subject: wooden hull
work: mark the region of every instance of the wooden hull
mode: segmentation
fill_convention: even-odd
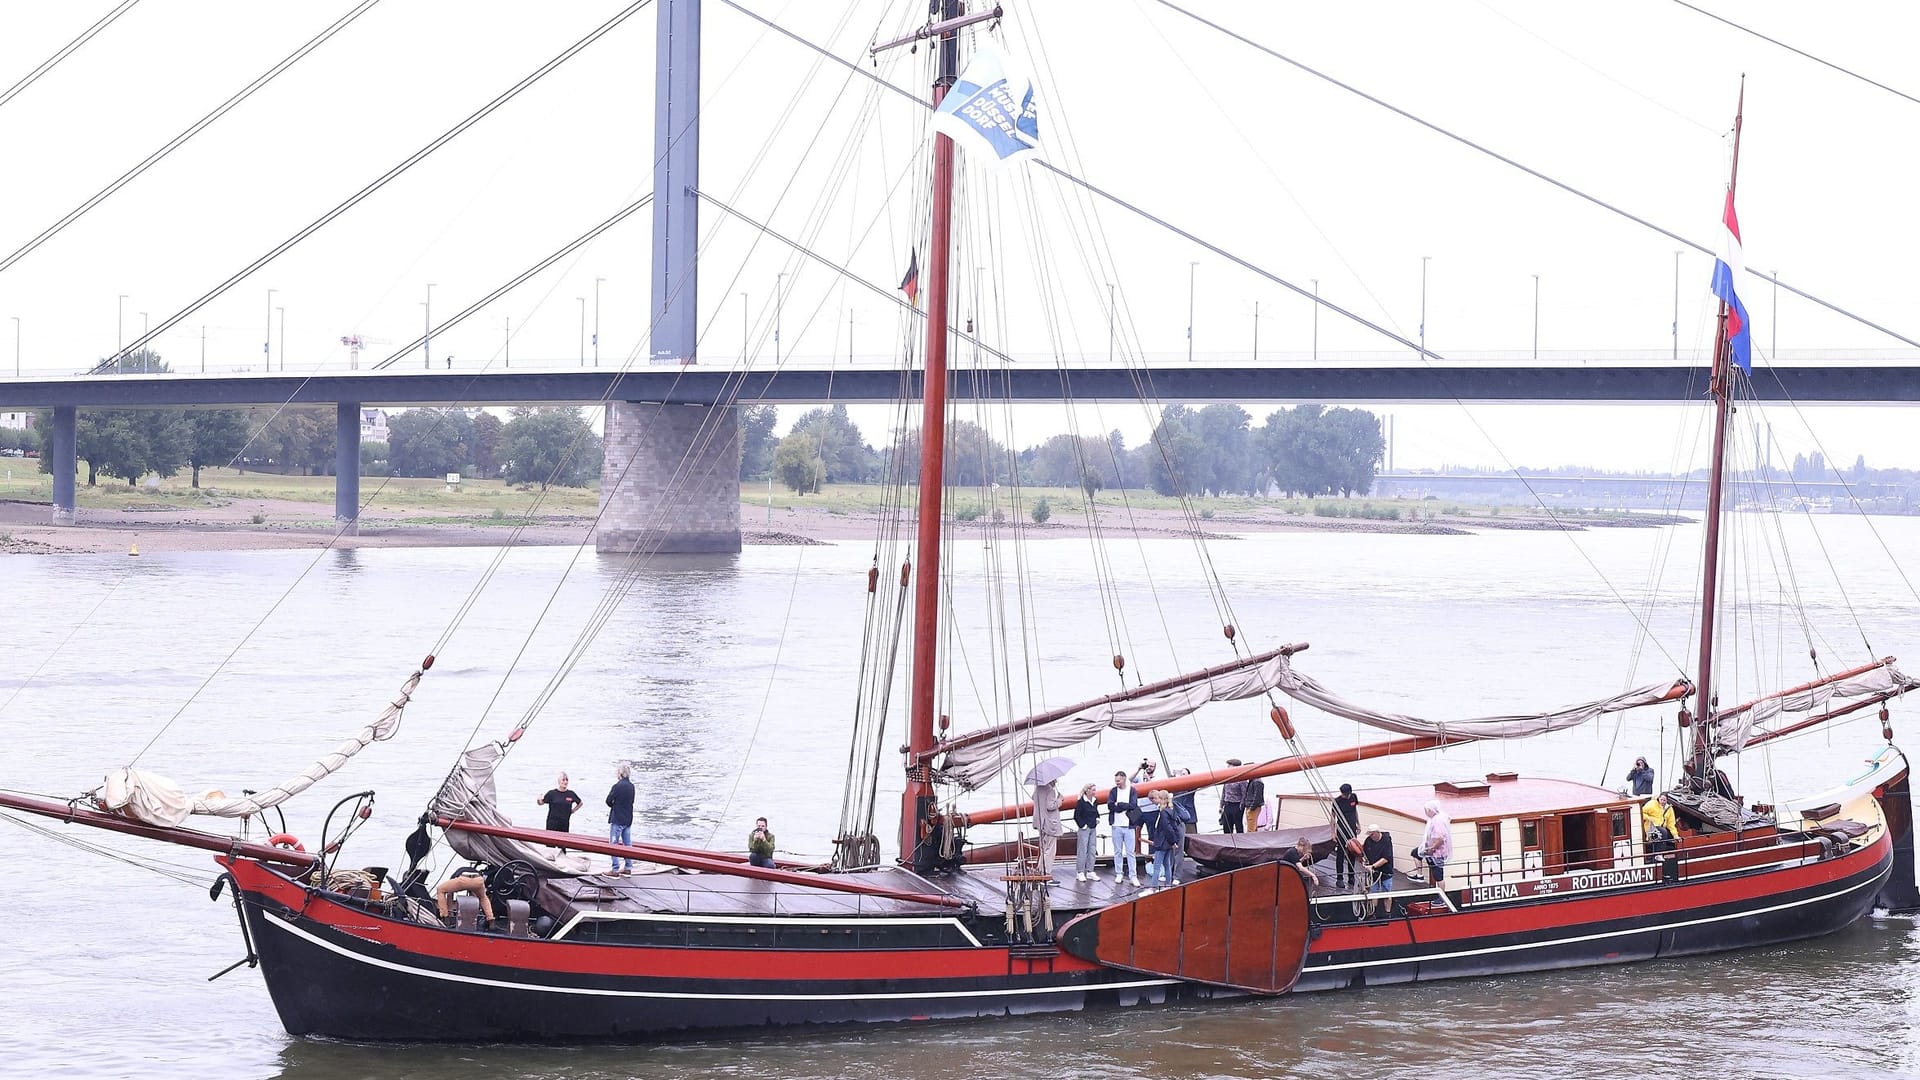
[[[779,945],[709,948],[589,943],[462,932],[384,918],[331,894],[309,892],[274,870],[245,858],[227,861],[247,901],[243,908],[275,1006],[289,1033],[360,1041],[635,1042],[738,1028],[997,1016],[1241,996],[1243,991],[1090,962],[1059,950],[990,943],[930,948],[887,948],[885,919],[861,934],[862,947]],[[1547,897],[1495,907],[1317,928],[1294,993],[1628,962],[1780,943],[1836,932],[1867,913],[1891,869],[1891,841],[1883,829],[1873,842],[1830,858],[1743,868],[1687,882],[1642,884],[1593,895]]]

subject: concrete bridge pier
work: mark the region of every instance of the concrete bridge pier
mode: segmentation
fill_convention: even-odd
[[[359,511],[360,423],[360,402],[339,402],[336,406],[336,454],[335,477],[336,481],[335,516],[347,535],[357,534],[357,516]]]
[[[77,423],[77,408],[73,406],[55,406],[52,410],[52,429],[46,443],[45,452],[53,481],[53,501],[52,520],[54,524],[73,524],[76,515]]]
[[[614,401],[608,407],[601,488],[602,513],[596,533],[596,550],[602,553],[736,553],[741,551],[738,412],[735,407]]]

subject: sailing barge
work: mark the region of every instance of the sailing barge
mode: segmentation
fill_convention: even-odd
[[[645,843],[624,845],[511,825],[495,803],[492,776],[525,727],[466,753],[407,842],[407,868],[348,867],[342,846],[369,807],[352,795],[311,851],[284,833],[262,844],[182,827],[195,813],[253,820],[391,733],[431,656],[382,718],[307,774],[263,797],[189,796],[131,768],[116,771],[102,792],[65,802],[0,792],[0,807],[217,852],[246,946],[289,1033],[351,1040],[616,1041],[758,1026],[1012,1015],[1191,1000],[1258,997],[1675,957],[1810,938],[1846,927],[1878,904],[1913,906],[1908,763],[1893,744],[1885,703],[1918,685],[1884,659],[1728,710],[1710,694],[1718,524],[1734,337],[1724,306],[1712,378],[1717,421],[1698,680],[1658,685],[1553,713],[1437,723],[1365,709],[1292,669],[1299,644],[996,728],[951,736],[937,716],[952,141],[935,137],[917,554],[900,577],[915,590],[909,729],[897,864],[883,865],[873,836],[846,835],[832,866],[751,866],[741,855]],[[1278,703],[1270,714],[1289,752],[1264,763],[1140,785],[1141,790],[1189,791],[1233,780],[1303,773],[1314,791],[1282,799],[1277,830],[1238,838],[1191,837],[1179,884],[1149,892],[1118,888],[1111,853],[1097,882],[1042,872],[1030,849],[973,847],[967,830],[1033,814],[1030,804],[963,813],[957,798],[1024,759],[1116,729],[1151,730],[1215,701],[1270,697],[1276,691],[1329,713],[1390,730],[1396,737],[1356,748],[1309,753]],[[1383,910],[1315,869],[1340,839],[1318,769],[1485,739],[1528,737],[1624,710],[1692,700],[1676,714],[1692,749],[1693,781],[1672,792],[1685,826],[1674,848],[1643,834],[1639,801],[1592,785],[1503,774],[1365,793],[1364,814],[1390,834],[1411,837],[1429,800],[1449,814],[1457,860],[1433,883],[1397,848]],[[1877,704],[1885,742],[1859,776],[1790,806],[1752,806],[1715,784],[1715,759]],[[498,918],[482,920],[477,897],[461,892],[450,924],[437,916],[424,868],[436,831],[483,875]],[[913,37],[936,42],[936,105],[959,80],[958,31],[993,17],[942,0],[939,17]],[[618,877],[590,872],[586,854],[641,858],[659,871]],[[1271,858],[1276,843],[1307,838],[1316,858],[1304,872]],[[1758,721],[1789,713],[1805,718],[1761,731]],[[1005,119],[1013,137],[1028,118],[1018,106]]]

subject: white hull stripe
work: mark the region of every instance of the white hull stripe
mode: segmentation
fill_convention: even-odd
[[[1018,997],[1065,993],[1080,993],[1174,985],[1181,979],[1150,979],[1082,985],[1044,986],[1018,989],[962,990],[915,993],[834,994],[736,994],[639,991],[532,984],[468,976],[414,967],[366,955],[325,940],[295,926],[275,914],[262,911],[264,918],[282,929],[310,943],[363,964],[410,975],[458,983],[523,991],[593,996],[650,999],[743,1001],[847,1001],[924,1000],[1000,997]]]
[[[1877,876],[1868,880],[1831,893],[1758,909],[1745,909],[1723,915],[1593,934],[1555,938],[1550,940],[1444,953],[1421,954],[1399,959],[1316,966],[1309,962],[1306,973],[1315,973],[1426,962],[1558,946],[1683,928],[1745,918],[1834,899],[1865,888],[1878,888],[1883,879]]]
[[[956,930],[974,947],[982,947],[982,943],[960,920],[949,918],[895,918],[873,917],[834,918],[801,916],[792,917],[697,915],[615,912],[580,912],[575,914],[561,930],[552,936],[552,940],[570,940],[570,936],[581,924],[589,922],[660,922],[714,924],[737,926],[923,926],[950,927]]]

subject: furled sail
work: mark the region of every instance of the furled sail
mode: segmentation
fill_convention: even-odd
[[[1904,693],[1920,686],[1894,666],[1889,657],[1870,670],[1763,698],[1742,709],[1719,714],[1719,723],[1712,748],[1715,755],[1737,753],[1762,732],[1761,724],[1787,714],[1811,714],[1827,710],[1833,701]]]
[[[1290,647],[1173,680],[1130,694],[1119,694],[1094,702],[954,739],[935,750],[946,755],[935,771],[969,791],[981,786],[1021,755],[1083,743],[1108,729],[1144,732],[1188,716],[1210,702],[1247,699],[1258,696],[1276,686],[1290,653],[1305,646]]]
[[[232,798],[216,790],[194,797],[166,776],[126,766],[108,772],[96,800],[104,809],[156,825],[175,827],[194,815],[245,819],[292,798],[340,769],[345,763],[372,743],[387,740],[397,732],[405,708],[424,673],[416,669],[403,685],[397,696],[376,719],[305,770],[278,785],[243,797]]]
[[[498,809],[493,776],[506,753],[509,743],[492,742],[466,750],[432,801],[430,814],[492,826],[510,827],[514,824]],[[448,844],[465,857],[497,866],[516,859],[526,861],[545,876],[578,876],[591,872],[587,855],[511,838],[449,829],[445,834]]]
[[[1310,676],[1292,669],[1289,657],[1279,657],[1276,688],[1288,696],[1319,710],[1377,728],[1408,735],[1464,740],[1524,738],[1584,724],[1606,714],[1677,699],[1692,689],[1685,680],[1664,684],[1652,684],[1614,696],[1547,712],[1499,715],[1453,720],[1434,720],[1374,710],[1337,695]]]

